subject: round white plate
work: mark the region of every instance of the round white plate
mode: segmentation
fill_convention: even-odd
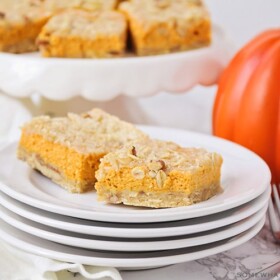
[[[152,209],[132,207],[121,205],[110,205],[98,202],[95,192],[90,192],[83,194],[73,194],[69,193],[29,167],[24,162],[20,161],[16,158],[16,144],[12,144],[0,151],[0,190],[12,197],[25,203],[38,208],[64,215],[92,220],[115,222],[134,223],[142,223],[180,220],[213,214],[233,208],[252,200],[264,192],[270,182],[271,178],[270,170],[264,161],[254,153],[236,144],[216,137],[175,129],[161,128],[149,126],[143,126],[142,129],[152,137],[155,138],[177,142],[183,146],[198,146],[206,148],[211,151],[215,151],[221,154],[224,159],[222,170],[222,178],[221,183],[223,188],[223,192],[206,201],[191,206],[168,209]]]
[[[97,101],[110,100],[121,94],[135,97],[153,94],[161,91],[176,92],[183,92],[198,84],[209,85],[216,83],[220,73],[230,60],[234,50],[233,45],[220,27],[213,25],[213,41],[211,46],[199,49],[164,55],[141,57],[129,57],[109,59],[82,59],[42,58],[38,53],[17,55],[4,53],[0,53],[0,85],[3,92],[16,97],[26,97],[37,93],[51,100],[67,100],[76,96],[82,96],[87,99]]]
[[[267,202],[265,207],[250,217],[231,225],[202,233],[173,237],[142,239],[143,238],[134,239],[114,238],[83,235],[79,234],[51,228],[41,224],[33,222],[18,215],[1,206],[0,207],[0,218],[4,220],[7,223],[18,229],[35,236],[61,244],[80,248],[101,250],[108,251],[125,251],[129,252],[154,251],[166,250],[198,246],[226,239],[241,233],[247,230],[253,226],[265,215],[267,208]]]
[[[0,220],[0,238],[11,245],[30,253],[49,258],[67,262],[80,263],[85,265],[108,266],[117,267],[123,269],[129,268],[131,269],[152,268],[152,267],[168,265],[199,259],[231,249],[240,245],[249,240],[259,232],[263,226],[266,218],[264,216],[257,224],[247,231],[232,238],[200,246],[155,252],[139,252],[135,253],[121,252],[112,252],[81,249],[69,246],[62,245],[33,236],[23,232],[15,228]]]
[[[28,205],[15,200],[1,192],[0,193],[0,204],[17,214],[32,221],[40,223],[44,225],[59,229],[82,234],[111,237],[132,238],[142,238],[165,237],[177,236],[181,235],[197,233],[219,228],[224,226],[229,225],[251,216],[265,206],[270,196],[271,191],[270,184],[266,191],[257,198],[238,207],[219,213],[197,218],[171,222],[141,224],[129,223],[113,223],[92,221],[88,220],[69,217],[34,208]]]

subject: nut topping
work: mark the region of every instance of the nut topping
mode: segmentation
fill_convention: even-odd
[[[87,113],[83,114],[82,116],[84,119],[91,118],[91,115]]]
[[[170,1],[168,0],[156,0],[156,3],[157,7],[162,8],[166,8],[170,6]]]
[[[164,161],[162,160],[158,160],[158,161],[161,165],[162,166],[161,170],[165,170],[166,169],[166,165]]]
[[[157,174],[156,172],[151,170],[151,172],[150,170],[148,174],[151,178],[155,178]]]
[[[25,15],[23,16],[26,23],[30,23],[31,21],[29,17]]]
[[[135,179],[139,179],[140,180],[144,178],[145,176],[145,174],[143,170],[137,167],[136,167],[132,169],[131,172],[131,173]]]
[[[159,160],[155,161],[156,160],[151,160],[148,164],[148,168],[152,171],[157,171],[166,169],[166,165],[164,161],[163,160]]]
[[[156,176],[156,180],[158,187],[163,187],[164,185],[164,183],[167,177],[164,171],[160,170],[157,174]]]
[[[42,46],[48,46],[50,44],[49,41],[45,40],[38,40],[37,43],[37,45]]]
[[[129,165],[131,163],[132,159],[129,157],[125,157],[121,158],[118,158],[118,162],[123,165]]]
[[[137,156],[137,154],[135,146],[132,146],[132,150],[131,151],[132,155]]]

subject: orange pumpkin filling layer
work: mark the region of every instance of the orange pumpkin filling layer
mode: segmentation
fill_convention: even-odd
[[[20,158],[27,160],[32,165],[39,165],[48,170],[52,170],[58,173],[65,180],[74,183],[80,188],[80,192],[93,188],[95,180],[95,171],[97,170],[99,163],[99,159],[105,154],[81,154],[74,150],[60,144],[48,141],[39,135],[33,134],[24,134],[23,132],[20,142],[20,149],[18,153]],[[39,170],[45,175],[44,168]],[[33,155],[29,160],[28,157],[32,155]]]
[[[158,208],[167,207],[175,207],[188,205],[206,200],[221,191],[220,183],[221,167],[223,161],[221,156],[215,153],[210,153],[203,149],[191,148],[183,148],[171,142],[167,142],[155,140],[149,140],[148,142],[136,143],[133,147],[127,146],[114,152],[111,152],[101,159],[101,163],[96,174],[97,179],[96,188],[99,200],[116,204],[121,203],[129,205],[141,206]]]
[[[65,188],[71,192],[83,192],[89,190],[94,189],[95,180],[95,172],[99,166],[99,159],[110,152],[120,148],[125,144],[142,138],[147,139],[146,135],[131,124],[121,121],[121,120],[98,109],[94,109],[86,113],[79,115],[69,113],[67,117],[51,118],[47,116],[36,117],[22,128],[22,133],[18,149],[18,158],[27,162],[32,168],[36,169],[59,185]]]

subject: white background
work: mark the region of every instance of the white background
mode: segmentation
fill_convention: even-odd
[[[218,23],[224,27],[237,44],[239,46],[247,42],[251,38],[267,28],[276,27],[280,28],[280,0],[204,0],[211,13],[214,22]]]

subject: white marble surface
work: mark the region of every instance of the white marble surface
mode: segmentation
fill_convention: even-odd
[[[195,261],[170,266],[156,269],[139,271],[122,271],[121,274],[124,280],[168,280],[172,279],[181,280],[191,279],[206,280],[212,280],[267,279],[280,279],[280,246],[274,242],[274,240],[271,234],[268,221],[262,230],[256,237],[242,245],[232,250]],[[69,280],[82,280],[84,279],[77,274],[73,274],[64,271],[58,274],[58,276]],[[272,272],[274,273],[264,270],[274,264],[278,273]],[[261,271],[264,271],[265,275],[260,275]]]

